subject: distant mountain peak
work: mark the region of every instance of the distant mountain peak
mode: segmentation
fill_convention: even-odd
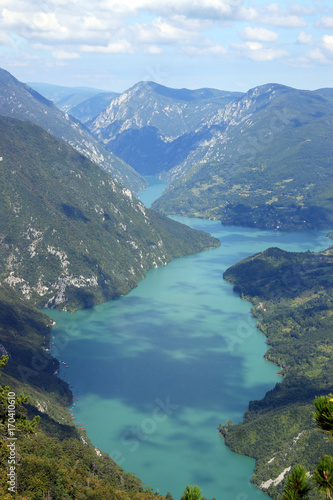
[[[169,170],[183,159],[198,141],[197,136],[194,141],[190,138],[214,115],[232,101],[243,95],[239,92],[231,92],[212,89],[173,89],[151,81],[144,81],[136,84],[118,97],[112,100],[108,107],[89,124],[89,128],[99,139],[104,141],[107,148],[119,156],[142,174],[151,174]]]
[[[40,126],[57,137],[69,143],[78,151],[96,163],[102,168],[109,172],[115,179],[134,190],[138,190],[143,188],[145,184],[144,180],[128,165],[118,158],[112,153],[106,150],[81,123],[71,118],[60,110],[50,101],[26,84],[19,81],[6,70],[0,69],[0,115],[7,116],[21,120],[30,121]]]

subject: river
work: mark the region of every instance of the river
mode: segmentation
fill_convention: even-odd
[[[268,500],[268,496],[250,483],[255,463],[252,459],[234,454],[225,445],[217,430],[219,423],[229,419],[240,421],[249,401],[259,399],[281,379],[277,374],[278,368],[262,359],[267,347],[264,336],[258,331],[250,314],[250,304],[240,299],[230,284],[222,280],[222,273],[231,265],[247,256],[273,246],[292,251],[320,250],[327,247],[326,231],[309,231],[290,233],[224,226],[215,221],[174,217],[194,228],[205,230],[221,240],[221,247],[174,260],[166,266],[151,270],[135,289],[120,299],[72,314],[51,310],[49,314],[57,323],[52,331],[57,347],[53,352],[63,363],[60,375],[72,385],[76,403],[72,409],[77,422],[84,428],[95,446],[111,455],[126,471],[135,473],[148,485],[166,495],[168,491],[178,500],[187,484],[198,484],[206,498],[221,500]],[[148,206],[159,194],[165,185],[150,177],[150,185],[140,196]]]

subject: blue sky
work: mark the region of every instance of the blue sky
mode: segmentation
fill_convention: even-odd
[[[193,88],[207,87],[243,91],[260,84],[275,82],[299,88],[313,89],[333,86],[333,9],[331,0],[268,1],[262,0],[51,0],[0,0],[0,67],[8,70],[21,81],[53,83],[68,86],[87,86],[120,92],[143,80],[152,80],[164,85],[176,88]]]

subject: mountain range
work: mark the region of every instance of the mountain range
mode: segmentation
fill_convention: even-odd
[[[0,69],[0,115],[33,122],[57,137],[64,140],[87,157],[112,175],[116,180],[135,191],[142,189],[146,184],[142,178],[135,170],[113,154],[105,149],[82,124],[62,111],[54,104],[27,85],[20,82],[7,71]]]
[[[0,70],[0,354],[1,389],[2,399],[9,388],[21,397],[16,400],[19,419],[25,414],[19,402],[24,392],[31,396],[26,411],[29,418],[37,416],[41,419],[33,435],[26,439],[27,425],[18,435],[16,443],[20,458],[17,491],[26,498],[41,498],[46,493],[51,498],[126,498],[165,499],[147,488],[133,474],[127,473],[110,458],[91,444],[83,428],[76,426],[66,407],[74,400],[67,383],[58,378],[59,362],[49,352],[52,322],[39,308],[55,308],[72,311],[119,297],[133,288],[149,269],[166,264],[173,258],[218,246],[220,242],[206,233],[194,230],[146,208],[129,188],[138,189],[145,184],[141,176],[111,153],[106,152],[88,130],[30,87],[19,82],[6,71]],[[4,412],[0,410],[0,495],[8,493],[6,489],[8,448]]]
[[[65,87],[56,85],[34,82],[27,84],[33,89],[56,104],[59,109],[79,120],[83,124],[96,118],[119,93],[113,92],[87,87]]]
[[[253,88],[245,93],[220,91],[213,89],[171,89],[152,82],[141,82],[114,99],[94,120],[85,122],[90,130],[110,150],[130,164],[140,173],[163,176],[171,182],[170,186],[154,204],[152,208],[168,215],[182,215],[218,219],[225,223],[287,230],[325,227],[331,227],[333,220],[331,203],[332,181],[330,170],[333,158],[331,144],[333,108],[332,89],[320,89],[316,91],[300,90],[277,84],[268,84]]]
[[[333,159],[332,141],[333,111],[332,101],[315,92],[298,90],[280,85],[272,84],[255,88],[220,111],[208,125],[209,136],[180,164],[168,174],[173,181],[170,187],[153,207],[165,213],[177,213],[219,219],[224,223],[282,229],[329,228],[333,221],[331,197],[333,186],[331,167]]]
[[[218,110],[240,94],[236,92],[227,92],[211,89],[190,90],[186,89],[173,89],[151,82],[140,82],[114,99],[104,111],[98,115],[96,119],[86,125],[105,144],[108,149],[118,155],[142,174],[156,174],[167,171],[184,159],[188,152],[197,147],[201,135],[196,135],[196,131],[202,122],[215,115]]]
[[[0,70],[0,353],[10,355],[1,379],[19,394],[23,390],[32,395],[28,412],[42,417],[38,432],[26,440],[20,435],[20,493],[42,497],[45,491],[64,499],[68,491],[83,498],[159,498],[89,443],[84,432],[75,426],[66,408],[73,398],[68,385],[55,376],[60,364],[48,352],[51,321],[35,307],[54,307],[71,311],[119,297],[134,287],[150,268],[167,264],[172,258],[219,246],[219,242],[205,233],[192,230],[166,217],[162,213],[209,217],[227,223],[279,229],[296,229],[332,227],[332,145],[333,89],[306,91],[275,84],[259,86],[245,93],[203,89],[172,89],[150,82],[141,82],[119,96],[89,89],[76,89],[52,99],[72,114],[80,115],[84,125],[27,85],[19,82],[6,71]],[[251,402],[243,424],[220,426],[229,446],[236,451],[257,458],[254,482],[276,499],[281,493],[282,485],[271,480],[302,457],[309,471],[323,448],[321,436],[311,428],[311,400],[318,391],[326,394],[331,388],[332,250],[315,254],[289,254],[278,249],[270,249],[230,268],[223,276],[235,284],[235,289],[254,304],[253,313],[272,347],[265,356],[280,366],[285,379],[261,401]],[[146,208],[133,193],[145,184],[140,174],[157,174],[168,179],[171,185],[154,205],[161,213]],[[300,269],[299,286],[293,287],[286,278]]]

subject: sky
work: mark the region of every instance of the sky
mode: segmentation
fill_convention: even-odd
[[[312,90],[325,87],[333,87],[333,0],[266,1],[261,0],[0,0],[0,67],[7,70],[20,80],[26,82],[43,82],[66,86],[85,86],[119,92],[126,90],[139,81],[153,81],[172,88],[217,88],[223,90],[245,91],[258,85],[275,82],[299,88]]]

